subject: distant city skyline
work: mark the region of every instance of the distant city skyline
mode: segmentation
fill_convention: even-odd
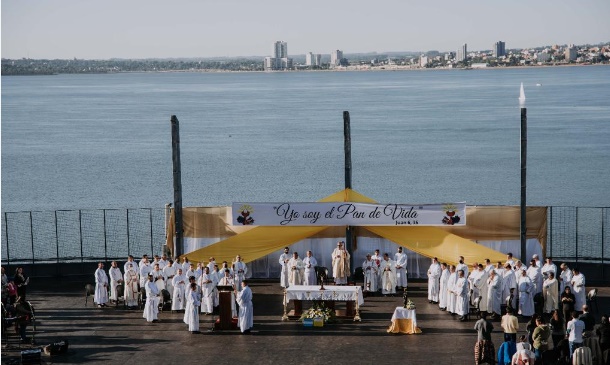
[[[499,39],[509,48],[528,48],[557,44],[594,44],[610,41],[610,25],[602,14],[610,14],[610,0],[584,0],[580,2],[557,0],[494,2],[475,0],[464,2],[442,0],[432,3],[388,0],[379,5],[359,0],[331,2],[312,0],[305,6],[288,5],[276,0],[265,0],[261,3],[244,0],[225,2],[194,0],[180,0],[170,3],[161,0],[129,1],[108,0],[102,3],[73,0],[38,1],[30,0],[3,0],[1,4],[2,16],[2,58],[91,59],[130,58],[247,57],[264,57],[269,55],[269,45],[280,38],[291,45],[290,55],[327,54],[339,49],[346,53],[456,51],[465,43],[469,51],[490,50]]]

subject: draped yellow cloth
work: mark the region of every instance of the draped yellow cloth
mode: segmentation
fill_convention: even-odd
[[[392,322],[390,326],[387,330],[388,333],[392,333],[399,334],[397,333],[408,334],[418,334],[423,332],[418,327],[414,325],[412,319],[400,318],[402,319],[396,319],[392,320]]]
[[[514,240],[520,237],[519,207],[488,207],[468,206],[466,212],[466,225],[446,227],[414,226],[374,226],[358,227],[357,236],[380,236],[427,257],[437,257],[440,261],[455,264],[458,256],[465,256],[465,263],[480,262],[488,257],[492,262],[505,261],[505,254],[476,243],[471,240]],[[206,262],[211,255],[219,262],[225,261],[232,262],[238,253],[244,262],[250,262],[304,239],[311,237],[335,237],[344,235],[344,227],[307,226],[291,227],[261,227],[232,226],[231,207],[199,207],[183,209],[184,237],[197,238],[221,239],[217,242],[186,254],[191,262]],[[527,207],[527,238],[537,238],[544,245],[546,241],[546,207]],[[320,200],[320,202],[349,202],[376,203],[374,200],[350,189],[345,189]],[[173,248],[174,226],[173,211],[167,233],[167,246]]]

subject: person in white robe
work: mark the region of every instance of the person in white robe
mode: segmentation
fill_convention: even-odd
[[[377,274],[378,267],[376,263],[372,258],[371,254],[367,254],[366,258],[362,265],[364,276],[364,291],[373,293],[377,292],[378,288],[378,272]]]
[[[248,270],[246,264],[241,260],[241,256],[237,255],[235,260],[232,264],[232,269],[233,267],[235,285],[237,290],[240,291],[242,290],[241,285],[242,281],[246,279],[247,272]]]
[[[504,265],[504,266],[509,265],[510,265],[511,269],[515,269],[516,262],[513,257],[513,254],[509,252],[508,254],[507,252],[507,259]]]
[[[216,265],[215,263],[213,271],[209,274],[212,280],[214,288],[214,293],[213,298],[214,296],[214,302],[213,306],[216,308],[219,304],[219,293],[217,287],[219,281],[222,277],[221,273],[219,272],[219,268],[217,264]]]
[[[447,301],[447,312],[453,315],[457,312],[455,310],[456,308],[456,301],[457,297],[454,292],[454,288],[458,278],[457,270],[455,265],[449,265],[450,274],[447,283],[447,290],[448,294]]]
[[[194,277],[196,280],[198,277],[196,274],[195,265],[191,263],[190,262],[188,270],[185,273],[185,274],[188,280],[189,279],[192,277]]]
[[[488,279],[488,275],[485,271],[483,265],[479,264],[478,266],[476,280],[474,280],[473,285],[477,292],[479,297],[481,298],[479,302],[479,310],[482,312],[489,312],[488,305],[488,289],[487,285]]]
[[[337,248],[334,249],[331,256],[332,260],[332,269],[334,280],[336,285],[347,285],[347,280],[351,273],[350,268],[350,253],[346,250],[344,241],[337,242]]]
[[[463,256],[459,256],[458,259],[458,263],[456,266],[456,272],[459,272],[461,269],[464,273],[464,277],[467,279],[469,275],[469,271],[468,267],[465,263],[464,258]]]
[[[469,311],[469,294],[468,283],[463,270],[458,270],[458,277],[454,286],[453,291],[456,297],[456,301],[455,310],[456,314],[460,316],[460,321],[466,321],[467,316]]]
[[[536,266],[536,262],[533,258],[530,262],[530,265],[527,270],[527,274],[530,279],[534,285],[533,295],[535,295],[542,292],[542,283],[543,283],[541,271],[540,267]]]
[[[158,260],[160,270],[162,270],[163,272],[164,268],[168,265],[168,262],[167,255],[163,254],[159,261]]]
[[[434,257],[430,266],[427,272],[428,282],[428,299],[429,303],[439,304],[439,299],[441,268],[440,264],[438,262],[438,258]]]
[[[306,252],[306,256],[303,260],[304,270],[304,278],[303,285],[317,285],[317,280],[315,268],[317,265],[317,260],[313,256],[310,250]]]
[[[560,273],[558,273],[556,265],[552,262],[552,258],[548,256],[545,263],[542,267],[541,271],[543,278],[543,280],[545,280],[549,277],[549,273],[551,272],[553,273],[556,280],[557,280],[558,274]]]
[[[565,291],[565,287],[569,287],[571,288],[573,275],[572,271],[565,262],[560,265],[561,270],[562,270],[558,279],[560,283],[560,293],[562,293]]]
[[[201,313],[208,315],[213,313],[214,299],[215,291],[214,293],[215,286],[210,274],[208,266],[204,267],[204,272],[201,276],[198,282],[201,289]]]
[[[152,272],[153,268],[148,262],[146,257],[144,257],[142,261],[141,261],[139,265],[139,269],[140,287],[143,288],[146,286],[148,279],[148,274]]]
[[[118,285],[123,283],[123,275],[120,270],[118,266],[116,261],[112,261],[110,270],[109,268],[110,286],[110,300],[116,302],[122,293],[118,293],[117,289]]]
[[[134,258],[131,254],[130,256],[129,254],[128,259],[124,265],[123,273],[128,271],[127,265],[132,265],[132,268],[138,277],[138,281],[139,279],[139,269],[138,265],[134,260]]]
[[[173,295],[173,279],[176,274],[176,264],[175,266],[173,260],[170,259],[165,266],[162,271],[163,271],[163,275],[165,279],[166,287],[166,288],[172,297]]]
[[[495,270],[490,270],[487,283],[486,311],[492,314],[492,318],[494,318],[501,315],[502,295],[502,281],[500,277]]]
[[[558,282],[555,276],[554,272],[550,271],[547,278],[543,284],[544,308],[544,313],[552,313],[554,310],[559,309],[559,301]]]
[[[203,263],[198,263],[197,266],[196,270],[194,271],[194,275],[196,280],[199,281],[199,280],[204,272],[204,267],[206,267],[207,266]]]
[[[382,295],[392,295],[396,293],[396,274],[395,263],[390,259],[388,254],[385,253],[382,260],[380,264],[380,274],[382,278]]]
[[[467,276],[467,280],[469,284],[470,296],[472,298],[478,298],[480,295],[478,291],[478,288],[475,287],[474,282],[480,276],[480,272],[478,270],[478,263],[474,263],[476,264],[473,264],[471,273]]]
[[[184,315],[184,321],[188,326],[189,331],[194,334],[199,332],[199,307],[201,304],[200,295],[197,291],[197,286],[194,282],[189,289],[189,293],[186,300],[187,303]]]
[[[223,261],[219,271],[220,271],[222,277],[224,274],[225,270],[229,270],[231,278],[234,278],[234,274],[233,270],[229,265],[227,261]]]
[[[302,260],[298,256],[298,252],[293,252],[293,257],[289,260],[288,265],[290,271],[289,276],[289,285],[291,286],[298,285],[302,285],[303,281],[304,271],[304,265]]]
[[[186,287],[188,282],[188,278],[182,273],[182,269],[178,267],[177,273],[172,280],[172,284],[174,288],[173,290],[172,303],[172,311],[181,310],[185,309],[185,297]]]
[[[377,267],[377,277],[378,281],[377,284],[378,290],[381,290],[381,277],[379,269],[381,262],[383,259],[383,255],[380,254],[380,250],[376,249],[371,257],[372,260],[376,263]]]
[[[514,273],[510,264],[505,264],[505,268],[502,279],[502,304],[507,304],[512,294],[512,300],[509,305],[516,311],[517,307],[517,300],[518,296],[517,289],[517,282],[516,277]]]
[[[439,308],[443,311],[447,310],[448,299],[448,295],[447,286],[450,273],[446,263],[441,263],[441,274],[439,282]]]
[[[217,286],[231,286],[235,288],[233,277],[231,275],[229,270],[225,269],[224,275],[218,282]],[[235,293],[231,291],[231,306],[232,316],[233,318],[237,317],[236,304]]]
[[[542,268],[542,264],[540,260],[538,255],[536,254],[535,253],[532,257],[532,260],[534,260],[535,267]]]
[[[134,268],[135,263],[128,263],[126,267],[127,269],[124,274],[125,292],[125,299],[126,305],[129,309],[136,307],[138,303],[138,276]]]
[[[243,290],[239,291],[235,290],[236,300],[239,306],[238,326],[239,326],[242,333],[249,333],[251,328],[253,327],[253,314],[252,295],[252,291],[245,280],[241,282]]]
[[[215,259],[214,257],[210,257],[207,266],[209,269],[209,270],[211,274],[214,270],[214,266],[216,265]]]
[[[495,269],[495,266],[491,263],[490,259],[485,259],[485,271],[488,275],[489,277],[489,273],[490,271]]]
[[[159,265],[158,263],[157,263],[153,265],[153,269],[150,273],[153,277],[153,281],[154,281],[156,285],[162,289],[165,288],[164,276],[162,271],[160,270]],[[162,283],[157,283],[160,281]]]
[[[150,262],[147,254],[143,254],[141,259],[138,263],[138,271],[140,271],[143,266],[147,266],[150,265]],[[146,277],[145,280],[148,280]],[[144,284],[146,284],[145,282]]]
[[[527,275],[526,270],[521,270],[521,275],[517,283],[518,287],[519,297],[519,308],[518,312],[520,315],[528,317],[533,315],[535,312],[533,297],[534,285],[531,280]]]
[[[396,286],[400,289],[406,288],[408,286],[407,279],[407,260],[408,258],[402,247],[398,247],[398,252],[394,256],[395,265],[396,269]]]
[[[145,286],[146,294],[146,301],[143,314],[143,318],[145,318],[147,322],[157,322],[158,320],[159,305],[160,299],[160,292],[156,284],[154,283],[152,274],[148,276],[148,281]]]
[[[96,282],[94,297],[94,302],[100,307],[104,307],[108,301],[108,277],[104,269],[104,264],[101,262],[98,263],[98,268],[95,272],[95,284]]]
[[[284,253],[281,254],[279,258],[279,262],[281,266],[281,272],[280,283],[282,288],[288,288],[290,284],[289,285],[289,280],[290,272],[288,262],[290,261],[291,257],[289,254],[289,249],[290,248],[286,247],[284,249]]]
[[[573,268],[573,276],[571,281],[572,291],[575,297],[575,301],[574,306],[576,312],[582,312],[582,308],[586,303],[585,277],[579,270],[578,268]]]
[[[191,264],[188,258],[187,257],[183,257],[181,266],[183,270],[183,274],[184,272],[185,276],[189,269],[191,269]],[[176,264],[180,264],[179,263],[176,259]]]

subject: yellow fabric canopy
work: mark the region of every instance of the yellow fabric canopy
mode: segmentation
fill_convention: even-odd
[[[504,254],[476,243],[470,240],[509,240],[519,239],[519,207],[476,207],[467,207],[467,226],[430,227],[426,226],[374,226],[358,227],[357,231],[359,235],[377,235],[392,241],[410,250],[428,257],[437,257],[441,261],[455,264],[459,255],[464,256],[466,263],[480,262],[488,257],[493,262],[506,260]],[[217,262],[232,262],[238,253],[244,262],[250,262],[309,237],[339,237],[344,234],[344,227],[311,226],[307,227],[264,227],[232,226],[231,207],[183,208],[184,236],[188,238],[220,238],[218,242],[185,254],[193,262],[207,262],[209,257],[215,257]],[[527,214],[528,223],[527,238],[537,238],[544,244],[546,240],[546,207],[528,207]],[[349,202],[376,203],[376,201],[353,190],[345,189],[322,199],[320,202]],[[172,211],[167,238],[168,247],[173,247],[174,227],[174,219]]]

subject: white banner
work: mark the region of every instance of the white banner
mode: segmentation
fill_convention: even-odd
[[[465,207],[467,203],[425,204],[414,205],[406,204],[373,204],[344,202],[330,203],[237,203],[232,204],[233,218],[233,225],[282,226],[389,226],[401,225],[424,226],[464,225],[466,221]]]

